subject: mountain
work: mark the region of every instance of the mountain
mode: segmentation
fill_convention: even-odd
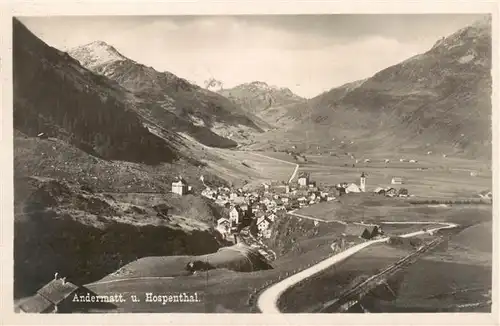
[[[113,47],[102,41],[98,41],[72,49],[68,53],[79,61],[82,65],[95,73],[106,77],[133,93],[141,101],[135,102],[135,107],[141,116],[168,130],[187,134],[207,146],[220,147],[235,147],[239,141],[243,142],[253,133],[258,133],[262,130],[254,120],[258,120],[227,99],[220,95],[193,84],[169,72],[160,72],[123,56]]]
[[[273,135],[266,135],[266,143],[270,138],[281,139],[281,143],[300,142],[315,148],[319,146],[327,150],[338,148],[340,138],[348,138],[356,142],[356,147],[367,151],[371,149],[397,151],[442,151],[470,157],[491,157],[491,117],[492,107],[491,100],[492,84],[491,69],[492,65],[491,52],[491,18],[488,17],[439,40],[429,50],[383,70],[369,78],[342,86],[331,90],[294,107],[289,110],[286,117],[291,124],[287,132],[278,132]]]
[[[35,36],[17,19],[13,19],[14,177],[14,297],[30,295],[53,278],[56,271],[80,285],[101,278],[127,263],[144,256],[206,254],[217,250],[221,245],[213,230],[214,222],[222,216],[221,209],[195,192],[207,185],[215,186],[228,184],[220,177],[223,173],[212,174],[193,146],[201,146],[170,131],[145,122],[134,107],[139,101],[136,96],[105,77],[92,73],[67,54],[49,46]],[[172,183],[179,174],[193,187],[192,194],[180,196],[170,193]],[[213,158],[219,163],[227,160]]]
[[[178,155],[173,147],[163,139],[156,136],[143,126],[137,115],[126,106],[127,94],[119,87],[110,84],[105,78],[97,76],[80,66],[78,62],[65,53],[50,47],[35,36],[21,23],[16,18],[13,22],[13,58],[14,128],[27,135],[34,136],[43,132],[48,136],[63,139],[93,155],[109,159],[151,163],[170,162],[176,159]]]
[[[280,88],[275,86],[271,86],[264,82],[254,81],[254,82],[242,84],[229,89],[222,89],[217,92],[226,97],[247,111],[261,118],[265,121],[272,125],[276,125],[282,116],[286,114],[288,108],[298,103],[304,103],[305,99],[295,94],[289,88]]]

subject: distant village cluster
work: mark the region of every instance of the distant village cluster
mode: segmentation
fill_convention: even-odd
[[[241,188],[235,189],[231,189],[227,187],[219,187],[215,189],[207,186],[202,192],[202,196],[214,201],[218,206],[229,208],[229,213],[227,217],[222,217],[218,220],[216,229],[227,239],[245,227],[255,225],[255,231],[257,236],[264,238],[271,238],[271,228],[276,219],[284,213],[299,208],[324,201],[330,201],[335,199],[334,190],[330,191],[325,191],[318,188],[315,182],[311,181],[309,173],[301,173],[296,184],[270,183],[264,183],[262,187],[256,190],[248,191]]]
[[[322,189],[312,180],[309,173],[301,172],[296,183],[279,183],[275,182],[265,183],[257,190],[246,190],[242,188],[219,187],[215,188],[205,185],[205,189],[201,192],[202,196],[209,199],[219,206],[227,209],[227,215],[217,219],[216,229],[221,235],[224,240],[236,242],[235,237],[243,228],[250,227],[250,231],[259,238],[270,238],[272,226],[278,218],[291,211],[322,202],[333,201],[339,196],[349,193],[366,192],[366,175],[362,173],[359,184],[342,182],[329,189]],[[373,192],[390,197],[405,197],[409,196],[407,188],[398,189],[391,187],[383,188],[378,186]],[[172,192],[181,195],[189,193],[192,189],[182,177],[178,177],[176,181],[172,183]],[[403,177],[393,177],[391,183],[397,185],[403,184]],[[199,179],[203,181],[203,176]]]
[[[336,185],[336,188],[339,192],[339,196],[349,193],[353,193],[366,192],[366,176],[363,172],[360,177],[360,182],[359,187],[357,184],[344,182]],[[372,192],[389,197],[410,197],[408,190],[404,188],[397,189],[393,187],[377,187]],[[392,185],[401,185],[404,183],[404,179],[401,177],[394,177],[390,180]]]

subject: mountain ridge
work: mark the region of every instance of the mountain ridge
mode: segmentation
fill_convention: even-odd
[[[166,71],[160,72],[152,68],[128,58],[112,56],[110,60],[106,56],[102,58],[96,55],[93,44],[98,44],[98,48],[103,48],[112,53],[115,48],[107,44],[93,42],[88,45],[72,48],[68,53],[96,74],[104,76],[115,82],[137,96],[140,100],[135,107],[144,115],[153,120],[164,128],[177,132],[186,132],[205,145],[217,147],[235,147],[239,142],[243,142],[253,133],[259,133],[264,130],[258,125],[259,119],[255,118],[221,95],[192,84],[185,79]]]
[[[126,105],[129,95],[124,89],[102,77],[93,74],[68,55],[46,44],[34,35],[19,20],[13,19],[14,40],[13,44],[14,94],[14,128],[27,135],[36,136],[40,131],[52,137],[59,137],[92,154],[111,159],[139,162],[146,161],[151,163],[170,162],[180,157],[172,145],[152,134],[142,124],[135,113]]]
[[[329,91],[290,108],[282,118],[289,124],[288,130],[276,132],[272,137],[283,144],[302,141],[314,148],[321,146],[326,151],[348,147],[336,143],[330,140],[346,137],[356,141],[358,147],[368,150],[372,148],[398,150],[410,149],[422,152],[433,151],[453,152],[459,155],[470,156],[491,157],[491,18],[463,28],[452,34],[437,41],[429,50],[380,71],[367,79],[347,84]],[[267,142],[267,136],[262,143]]]
[[[276,125],[280,117],[286,114],[287,108],[298,103],[303,103],[305,99],[293,93],[289,88],[276,86],[260,81],[254,81],[246,83],[240,84],[231,88],[218,91],[218,93],[226,97],[247,111],[261,118],[271,125]]]

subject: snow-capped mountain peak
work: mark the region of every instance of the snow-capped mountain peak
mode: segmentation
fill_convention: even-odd
[[[103,41],[98,40],[93,42],[73,49],[69,51],[73,57],[78,57],[81,64],[86,67],[91,68],[104,64],[112,62],[121,61],[127,60],[127,58],[120,53],[112,46]]]

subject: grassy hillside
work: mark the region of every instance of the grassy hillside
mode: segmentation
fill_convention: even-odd
[[[21,178],[33,175],[52,178],[88,186],[98,192],[147,192],[166,193],[171,191],[171,183],[177,176],[182,175],[196,191],[205,188],[199,178],[203,174],[207,184],[221,185],[225,183],[223,179],[207,172],[203,164],[193,165],[191,161],[182,158],[172,163],[164,163],[152,166],[138,163],[103,159],[92,155],[71,145],[64,141],[56,138],[44,139],[16,135],[14,139],[14,165],[16,178]]]
[[[263,135],[260,148],[280,142],[286,144],[301,143],[309,152],[319,146],[325,151],[340,150],[350,146],[351,140],[356,143],[355,152],[391,151],[405,151],[425,153],[429,151],[440,152],[451,152],[457,155],[480,158],[491,158],[491,17],[462,29],[438,42],[428,51],[383,70],[365,80],[349,84],[322,94],[290,109],[283,118],[290,123],[288,131],[277,131],[273,134]]]
[[[29,295],[51,279],[56,271],[77,283],[82,284],[96,280],[114,271],[125,264],[143,256],[174,255],[184,254],[188,255],[209,253],[217,250],[220,246],[209,224],[200,220],[195,212],[171,203],[174,207],[169,211],[166,206],[140,206],[116,199],[112,196],[94,193],[74,184],[41,177],[33,177],[15,181],[16,197],[19,201],[16,211],[14,226],[14,257],[15,297]],[[212,220],[218,218],[213,215]]]
[[[155,255],[203,254],[216,251],[220,245],[210,229],[221,212],[206,200],[196,195],[204,186],[199,179],[203,174],[206,184],[217,185],[226,184],[222,178],[207,172],[206,165],[196,160],[197,151],[183,137],[165,129],[157,130],[143,125],[142,119],[132,107],[139,100],[125,89],[103,77],[95,75],[66,54],[46,45],[15,19],[13,23],[14,35],[14,178],[15,224],[14,228],[15,292],[16,297],[30,294],[52,278],[56,270],[79,284],[95,280],[140,257]],[[193,188],[193,194],[180,199],[170,194],[171,182],[181,174]],[[129,193],[140,192],[155,193],[156,199],[133,202],[126,196],[115,200],[114,193]],[[46,137],[35,137],[39,133],[44,133]]]

